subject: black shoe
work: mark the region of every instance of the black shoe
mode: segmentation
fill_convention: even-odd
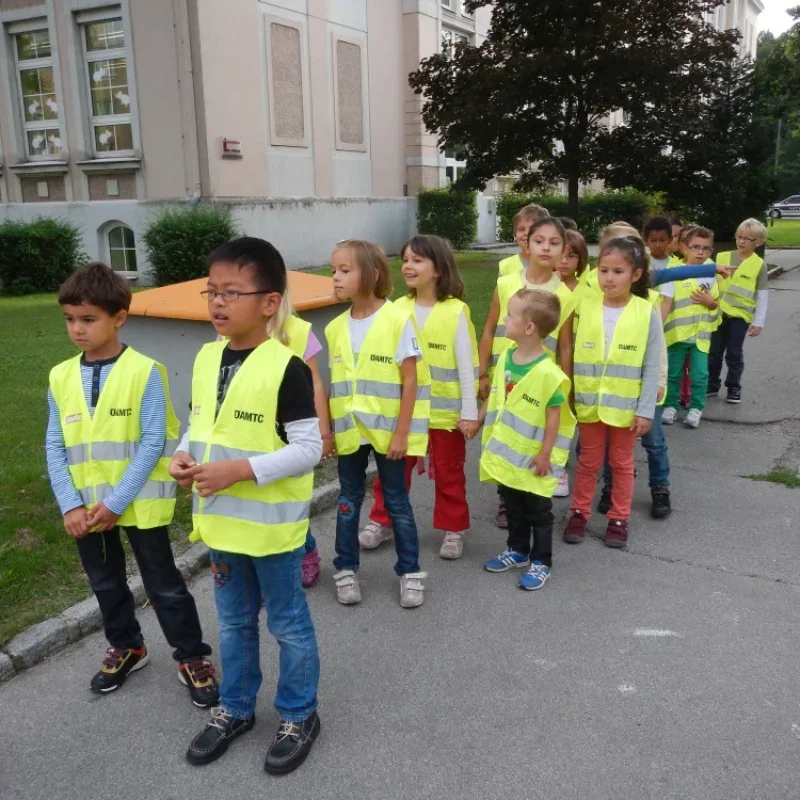
[[[110,693],[122,686],[129,674],[142,668],[149,663],[149,655],[144,644],[140,648],[130,649],[111,647],[107,650],[107,654],[100,671],[91,679],[90,688],[92,692],[100,694]]]
[[[651,488],[652,505],[651,508],[651,516],[655,519],[663,519],[669,516],[672,511],[671,507],[670,494],[668,487],[664,486],[655,486]]]
[[[612,508],[611,489],[604,488],[601,493],[601,497],[597,505],[597,512],[604,515],[608,513]]]
[[[266,772],[275,775],[288,774],[300,766],[307,758],[314,742],[320,733],[321,724],[316,711],[302,723],[293,723],[282,720],[275,738],[267,753],[264,768]]]
[[[210,763],[221,757],[225,753],[233,739],[251,730],[255,724],[255,714],[245,720],[236,719],[219,707],[214,707],[211,712],[211,718],[202,732],[193,739],[186,754],[187,761],[195,765],[202,765]]]
[[[207,658],[203,657],[195,659],[182,661],[179,664],[178,676],[181,683],[188,688],[193,704],[201,708],[209,708],[219,703],[219,690],[215,675],[215,668]]]
[[[713,397],[718,396],[720,391],[720,387],[716,387],[716,388],[709,386],[706,393],[706,397]]]
[[[729,387],[727,392],[726,401],[728,403],[736,404],[741,403],[741,389],[739,388]]]

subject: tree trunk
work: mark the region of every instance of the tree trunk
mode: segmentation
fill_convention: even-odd
[[[569,169],[568,180],[568,206],[569,216],[573,218],[579,226],[580,225],[579,212],[579,170],[577,165],[571,164]]]

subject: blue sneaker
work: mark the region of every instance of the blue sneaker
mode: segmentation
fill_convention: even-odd
[[[551,572],[550,568],[544,565],[539,561],[533,561],[528,570],[521,578],[519,582],[519,587],[529,591],[533,591],[542,588],[550,576]]]
[[[527,568],[530,562],[527,556],[524,556],[508,547],[505,551],[498,556],[485,562],[484,567],[488,572],[498,573],[517,568]]]

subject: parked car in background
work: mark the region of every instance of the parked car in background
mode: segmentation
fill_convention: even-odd
[[[773,204],[768,210],[767,214],[771,219],[792,218],[800,218],[800,193],[789,197],[779,202]]]

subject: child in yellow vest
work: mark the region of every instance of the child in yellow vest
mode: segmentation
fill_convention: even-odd
[[[170,465],[170,473],[184,487],[193,489],[193,540],[202,539],[210,548],[215,601],[220,622],[220,649],[223,672],[219,704],[205,728],[191,741],[186,760],[198,766],[220,758],[234,739],[254,728],[257,696],[262,678],[259,655],[259,611],[263,597],[268,627],[280,647],[280,666],[275,706],[280,716],[279,728],[267,752],[264,768],[270,774],[285,774],[302,765],[320,731],[317,703],[319,660],[314,629],[302,585],[301,569],[313,490],[313,470],[323,450],[315,411],[311,373],[303,361],[279,341],[279,333],[269,323],[280,307],[286,288],[286,269],[280,253],[265,240],[245,236],[218,247],[208,258],[209,276],[205,294],[213,326],[225,340],[206,344],[195,359],[192,382],[192,409],[189,426]]]
[[[126,560],[119,528],[124,528],[140,569],[143,582],[167,640],[175,650],[179,679],[188,687],[194,704],[205,708],[218,701],[218,689],[194,601],[174,561],[167,528],[173,516],[177,486],[168,474],[168,457],[178,442],[178,421],[171,404],[165,368],[119,341],[119,332],[126,319],[132,296],[127,281],[102,263],[91,263],[71,275],[61,286],[58,299],[66,318],[67,332],[82,354],[58,365],[51,371],[48,397],[50,410],[46,444],[48,473],[68,534],[75,538],[81,560],[99,604],[109,648],[100,671],[92,678],[90,690],[103,695],[121,687],[129,675],[145,666],[150,660],[135,613],[134,600],[126,580]]]
[[[708,387],[709,396],[717,395],[721,387],[721,374],[723,357],[727,365],[726,385],[727,389],[727,403],[741,403],[741,378],[744,368],[743,347],[746,336],[757,337],[764,328],[768,308],[767,271],[766,262],[754,252],[766,241],[767,233],[765,226],[757,220],[751,218],[741,223],[736,232],[737,251],[720,253],[716,263],[735,268],[732,278],[721,280],[720,323],[712,335],[709,362],[710,373]]]
[[[366,471],[370,452],[374,453],[386,507],[393,527],[397,562],[394,570],[400,578],[400,604],[407,609],[423,605],[425,573],[420,571],[418,534],[405,477],[405,456],[424,456],[427,450],[431,392],[430,375],[422,357],[413,316],[408,309],[399,308],[386,299],[392,291],[391,273],[385,253],[379,246],[361,240],[340,241],[331,259],[335,295],[339,301],[351,301],[351,307],[325,328],[331,372],[330,409],[341,485],[335,543],[335,580],[338,602],[348,605],[360,602],[358,524],[366,486]]]
[[[572,513],[563,534],[565,542],[578,544],[584,539],[596,486],[596,474],[602,465],[607,448],[613,476],[612,500],[605,540],[608,547],[623,547],[628,538],[628,525],[634,480],[634,450],[637,438],[649,432],[655,412],[662,344],[661,318],[649,299],[648,260],[642,241],[626,237],[611,239],[600,251],[598,278],[603,295],[581,303],[575,343],[574,372],[574,401],[578,420],[580,449],[573,492]]]
[[[575,419],[567,401],[570,388],[569,379],[555,364],[543,348],[543,341],[559,325],[561,310],[558,295],[521,288],[510,300],[504,321],[507,337],[515,344],[503,353],[497,367],[489,399],[481,409],[481,420],[485,423],[480,469],[481,480],[502,485],[508,520],[507,549],[483,565],[488,572],[528,569],[519,582],[519,587],[531,591],[541,589],[550,576],[552,565],[552,498],[560,474],[564,471],[575,429]]]
[[[463,534],[470,526],[464,469],[466,456],[465,435],[474,435],[478,428],[477,387],[477,344],[468,306],[463,302],[465,287],[458,270],[452,250],[446,241],[436,236],[416,236],[407,242],[401,252],[403,263],[402,270],[409,292],[394,304],[413,315],[420,334],[420,340],[431,375],[431,412],[429,436],[429,471],[435,486],[433,526],[444,533],[439,556],[454,561],[463,555]],[[374,549],[392,537],[391,522],[385,508],[380,478],[376,478],[373,487],[374,501],[369,521],[358,537],[361,548]],[[406,480],[409,485],[417,458],[406,459]]]
[[[542,206],[532,204],[524,207],[513,217],[514,240],[520,249],[520,253],[503,259],[499,263],[499,277],[504,276],[526,268],[530,257],[528,246],[528,237],[531,226],[536,222],[549,216],[549,212]]]
[[[521,288],[550,292],[558,295],[561,306],[561,317],[558,325],[544,341],[545,349],[567,375],[571,375],[572,349],[572,314],[575,304],[573,293],[561,282],[557,270],[566,242],[566,232],[559,220],[548,217],[534,223],[529,230],[528,241],[530,259],[528,267],[499,278],[479,346],[480,374],[480,398],[487,399],[491,385],[491,375],[500,355],[512,342],[505,336],[502,320],[507,312],[507,306],[511,297]],[[501,495],[495,522],[498,527],[506,528],[507,522]]]
[[[694,279],[664,284],[661,288],[661,311],[668,350],[669,364],[667,395],[662,418],[663,424],[670,425],[675,422],[680,398],[680,389],[686,363],[688,358],[691,387],[689,407],[685,422],[688,427],[698,428],[702,415],[708,382],[708,355],[712,330],[715,325],[719,294],[716,278],[708,278],[701,281]],[[701,227],[694,227],[687,238],[688,265],[701,265],[713,251],[713,232]]]

